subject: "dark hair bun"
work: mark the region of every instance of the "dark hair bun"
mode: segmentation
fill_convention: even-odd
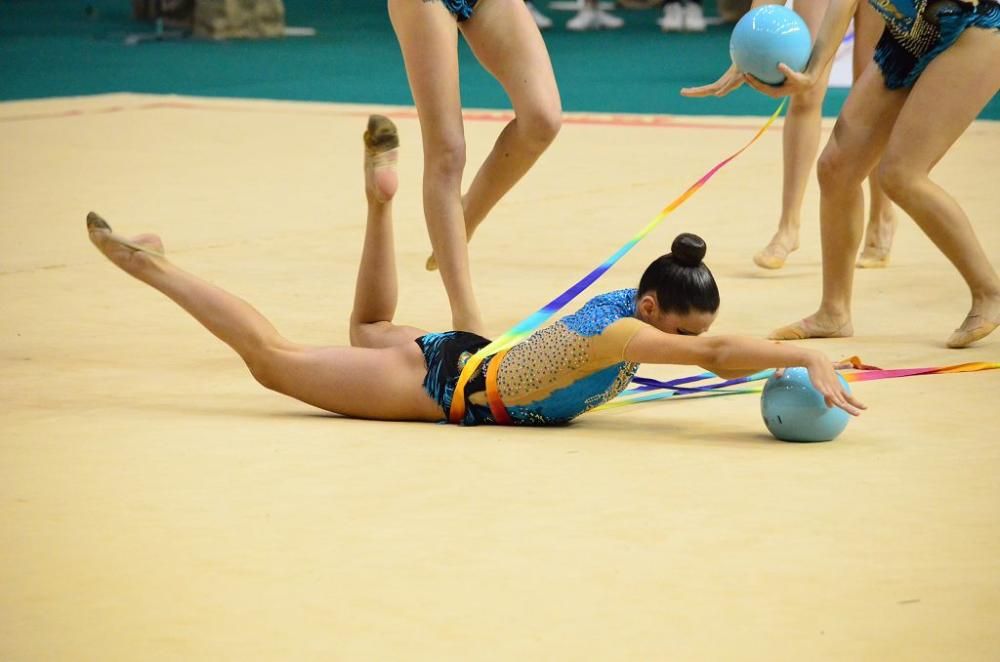
[[[671,247],[671,253],[674,259],[679,265],[687,267],[697,267],[702,261],[706,253],[707,247],[705,241],[699,236],[689,233],[682,233],[675,238]]]

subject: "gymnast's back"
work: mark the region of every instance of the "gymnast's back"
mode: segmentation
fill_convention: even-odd
[[[497,387],[508,413],[516,425],[548,425],[565,423],[585,412],[615,397],[628,386],[639,365],[624,360],[625,348],[637,332],[646,325],[636,317],[637,290],[632,287],[595,296],[579,310],[536,332],[510,349],[503,357],[498,370]]]

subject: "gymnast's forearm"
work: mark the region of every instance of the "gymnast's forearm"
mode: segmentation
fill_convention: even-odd
[[[696,337],[668,334],[648,326],[636,333],[625,348],[624,356],[626,360],[638,363],[697,365],[722,376],[731,377],[747,374],[770,368],[802,366],[808,367],[822,363],[829,363],[822,353],[800,347],[738,336]]]
[[[815,41],[810,59],[804,74],[814,79],[818,79],[827,66],[834,57],[842,41],[851,20],[856,12],[859,0],[831,0],[825,13]]]
[[[720,376],[728,378],[743,376],[769,368],[804,367],[819,363],[829,363],[825,356],[817,351],[790,345],[737,336],[720,336],[713,338],[705,338],[713,347],[711,358],[707,365],[702,366]]]

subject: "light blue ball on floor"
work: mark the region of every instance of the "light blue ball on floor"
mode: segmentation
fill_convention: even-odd
[[[838,407],[827,407],[823,397],[812,385],[806,368],[788,368],[781,377],[771,376],[765,384],[761,398],[761,412],[766,426],[773,436],[780,440],[795,442],[816,442],[833,440],[844,430],[850,418],[849,414]],[[839,375],[837,376],[849,394],[850,389],[846,381]]]
[[[782,5],[764,5],[748,12],[736,24],[731,35],[730,50],[732,61],[743,71],[751,74],[763,82],[776,85],[782,83],[785,77],[776,66],[782,62],[797,72],[805,69],[811,55],[811,37],[807,26],[801,17],[792,10]]]

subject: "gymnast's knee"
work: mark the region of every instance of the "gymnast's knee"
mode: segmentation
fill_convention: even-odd
[[[561,128],[562,120],[560,104],[556,103],[548,106],[539,107],[527,112],[522,112],[517,115],[518,128],[522,135],[532,147],[540,152],[545,150],[554,140]]]
[[[822,193],[829,194],[838,192],[854,186],[859,186],[867,174],[857,171],[849,154],[844,150],[831,141],[824,149],[817,163],[817,176]]]
[[[825,95],[825,88],[818,89],[814,88],[808,91],[800,93],[791,97],[789,105],[788,115],[814,116],[819,117],[822,111],[822,106]]]
[[[379,345],[375,341],[378,337],[383,335],[392,330],[394,324],[390,321],[385,321],[363,322],[352,317],[349,326],[349,338],[351,347],[374,347]]]
[[[878,181],[888,197],[897,203],[910,197],[915,187],[925,174],[906,166],[905,160],[895,157],[891,154],[886,154],[877,168]]]
[[[290,347],[281,347],[270,344],[262,344],[248,351],[243,352],[241,356],[254,379],[265,388],[279,392],[284,392],[284,386],[287,382],[288,352],[293,352],[297,349]]]
[[[436,179],[454,179],[460,183],[466,163],[466,145],[464,137],[459,133],[441,136],[429,141],[425,153],[425,170],[434,174]]]

